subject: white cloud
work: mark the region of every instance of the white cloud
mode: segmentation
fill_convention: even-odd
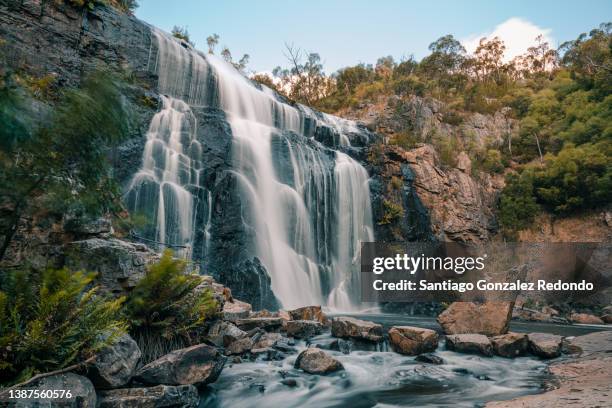
[[[552,48],[556,48],[556,44],[551,34],[551,29],[542,28],[526,20],[517,17],[512,17],[495,27],[493,31],[472,35],[460,41],[466,49],[468,53],[473,53],[478,45],[481,38],[486,37],[490,39],[496,36],[504,41],[506,48],[503,60],[508,61],[517,56],[525,53],[527,49],[535,44],[535,39],[538,35],[542,35],[545,41],[549,43]]]

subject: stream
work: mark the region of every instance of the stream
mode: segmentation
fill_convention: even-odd
[[[219,379],[202,393],[200,407],[233,407],[350,407],[354,408],[403,406],[434,407],[480,407],[489,401],[506,400],[529,394],[541,393],[547,376],[547,362],[530,356],[509,359],[457,353],[446,350],[443,340],[434,354],[444,360],[444,364],[436,365],[417,362],[414,357],[401,355],[390,351],[386,342],[374,348],[355,346],[349,355],[328,349],[327,345],[334,340],[328,332],[310,339],[309,344],[319,345],[343,364],[346,370],[323,376],[306,374],[293,367],[298,353],[290,354],[282,361],[265,361],[261,356],[257,360],[234,364],[229,359]],[[510,330],[520,332],[546,332],[569,336],[581,335],[604,329],[599,327],[540,323],[512,322]],[[409,325],[440,330],[434,318],[408,316],[392,314],[359,314],[353,316],[383,324],[386,329],[392,325]],[[308,346],[305,341],[296,341],[295,346],[300,352]]]

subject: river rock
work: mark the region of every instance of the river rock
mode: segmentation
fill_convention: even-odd
[[[608,324],[612,324],[612,314],[605,314],[601,316],[601,320],[605,323]]]
[[[539,357],[548,359],[557,357],[561,354],[562,342],[562,337],[557,335],[542,333],[528,333],[529,351]]]
[[[279,317],[261,317],[259,318],[250,318],[240,319],[236,321],[236,325],[241,329],[247,331],[252,330],[258,328],[268,331],[274,331],[280,328],[283,324],[283,320]]]
[[[350,317],[337,317],[332,319],[332,323],[331,332],[333,337],[348,338],[355,338],[375,342],[380,342],[383,338],[383,329],[382,325],[369,321],[361,320]]]
[[[600,318],[594,315],[585,313],[574,313],[569,315],[569,320],[574,323],[585,324],[604,324],[604,321]]]
[[[262,349],[272,347],[285,338],[279,333],[264,333],[254,342],[253,349]]]
[[[308,348],[299,354],[295,363],[295,368],[301,369],[310,374],[325,374],[344,369],[343,365],[338,361],[320,349],[316,348]]]
[[[196,387],[192,385],[169,386],[165,385],[158,385],[153,387],[139,388],[129,388],[104,391],[99,391],[98,396],[98,408],[164,408],[168,407],[193,408],[197,407],[199,403],[199,395]]]
[[[20,389],[35,389],[40,391],[47,390],[69,390],[72,394],[70,398],[58,399],[59,400],[47,399],[30,399],[26,401],[18,401],[14,405],[8,404],[8,406],[23,408],[35,407],[40,408],[50,408],[58,406],[70,408],[96,408],[97,400],[96,392],[93,384],[88,378],[69,372],[45,377],[28,383]],[[0,393],[0,399],[5,400],[6,396],[4,393]]]
[[[214,344],[219,347],[226,347],[230,344],[248,335],[247,333],[236,326],[233,323],[225,321],[217,321],[209,330],[207,338]]]
[[[450,350],[462,353],[479,354],[487,356],[493,356],[493,351],[491,343],[485,335],[479,334],[458,334],[454,335],[446,335],[446,347]]]
[[[121,337],[113,344],[105,348],[97,355],[94,363],[88,367],[87,375],[93,383],[97,389],[119,388],[129,383],[136,370],[139,361],[141,357],[141,352],[137,344],[129,335],[126,334]]]
[[[192,384],[198,386],[214,382],[218,377],[222,370],[226,360],[216,348],[203,344],[199,344],[190,347],[174,351],[146,365],[139,370],[135,379],[145,384],[158,385],[158,384],[169,385],[187,385]]]
[[[491,343],[496,354],[503,357],[511,358],[519,356],[525,353],[528,347],[528,339],[526,334],[516,333],[507,333],[507,334],[496,336],[491,339]]]
[[[415,357],[415,361],[437,365],[441,365],[444,364],[444,360],[440,357],[430,353],[425,353],[419,355]]]
[[[313,320],[291,320],[286,322],[284,329],[289,337],[302,338],[309,338],[321,333],[323,325],[319,321]]]
[[[245,353],[249,351],[253,348],[254,343],[252,339],[248,337],[244,337],[235,341],[228,345],[225,349],[225,355],[239,355]]]
[[[240,319],[244,319],[249,317],[252,309],[252,306],[248,303],[239,301],[234,299],[233,301],[229,302],[225,302],[222,313],[224,320],[235,321]]]
[[[406,326],[393,326],[388,332],[390,344],[393,350],[401,354],[410,355],[416,355],[427,352],[434,351],[438,345],[438,334],[433,330],[416,327]]]
[[[296,309],[288,311],[289,315],[292,320],[315,320],[319,322],[324,325],[329,324],[329,320],[323,312],[320,306],[307,306]]]
[[[481,334],[489,336],[496,336],[507,332],[512,313],[513,306],[513,302],[490,302],[479,304],[471,302],[454,302],[443,312],[438,316],[437,320],[446,334]]]

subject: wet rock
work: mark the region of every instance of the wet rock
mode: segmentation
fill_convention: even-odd
[[[65,265],[72,270],[84,270],[97,272],[97,280],[104,289],[116,294],[124,294],[135,285],[145,275],[147,266],[158,259],[158,255],[148,249],[145,245],[132,243],[113,238],[111,239],[92,238],[67,244],[65,252]]]
[[[250,351],[253,347],[253,339],[246,337],[235,341],[228,345],[225,349],[225,355],[239,355]]]
[[[159,385],[152,387],[118,389],[106,391],[99,391],[98,396],[98,408],[138,408],[142,407],[153,408],[178,407],[185,408],[197,407],[199,403],[199,395],[196,387],[192,385],[169,386],[165,385]]]
[[[456,334],[446,336],[446,345],[447,349],[461,353],[478,354],[486,356],[493,356],[493,351],[491,343],[487,337],[481,334]]]
[[[252,312],[247,316],[244,317],[247,317],[255,318],[266,317],[278,317],[276,314],[266,309],[263,309],[258,311]]]
[[[600,318],[594,315],[589,314],[585,313],[574,313],[569,315],[569,320],[574,323],[585,324],[604,324],[604,321]]]
[[[528,348],[528,339],[526,334],[516,333],[506,333],[508,334],[492,337],[491,342],[495,354],[504,357],[511,358],[519,356],[525,353]]]
[[[410,355],[417,355],[426,352],[434,351],[438,345],[438,334],[433,330],[416,327],[406,326],[393,326],[388,332],[390,344],[394,351],[401,354]]]
[[[219,347],[226,347],[230,344],[248,335],[247,333],[240,329],[232,323],[225,321],[217,321],[209,330],[207,338],[214,344]]]
[[[321,333],[323,325],[319,321],[311,320],[291,320],[285,323],[284,329],[289,337],[302,338],[309,338]]]
[[[336,339],[329,344],[329,349],[337,351],[339,351],[344,354],[348,354],[352,351],[353,345],[353,344],[350,340]]]
[[[605,314],[601,316],[601,320],[606,324],[612,324],[612,314]]]
[[[223,313],[223,320],[235,321],[240,319],[244,319],[249,317],[252,309],[252,306],[248,303],[237,300],[234,300],[230,302],[225,302],[222,313]]]
[[[146,365],[139,370],[135,379],[145,384],[158,385],[158,384],[169,385],[185,385],[192,384],[198,386],[207,384],[216,381],[223,368],[226,359],[213,347],[204,344],[201,344],[174,351]]]
[[[293,320],[315,320],[319,322],[324,325],[329,324],[329,320],[323,312],[320,306],[307,306],[304,307],[288,311],[289,316]]]
[[[570,354],[579,354],[582,356],[589,356],[596,353],[612,353],[612,331],[602,331],[600,332],[596,332],[581,336],[565,338],[563,341],[563,352]]]
[[[316,348],[308,348],[299,354],[295,363],[295,368],[301,369],[310,374],[325,374],[344,369],[341,363],[320,349]]]
[[[297,386],[297,381],[294,379],[290,378],[288,379],[284,379],[280,381],[281,383],[282,384],[292,388]]]
[[[250,318],[240,319],[236,321],[236,325],[241,329],[246,331],[251,330],[256,328],[260,328],[269,331],[273,331],[278,329],[283,325],[283,320],[279,317],[263,317],[259,318]]]
[[[558,357],[561,353],[562,343],[562,337],[557,335],[542,333],[530,333],[528,335],[529,351],[536,356],[547,359]]]
[[[283,336],[279,333],[263,333],[254,343],[253,348],[256,349],[267,348],[272,347],[282,340],[288,340],[283,338]]]
[[[361,320],[350,317],[337,317],[332,319],[332,325],[331,332],[333,337],[348,338],[355,338],[375,342],[380,342],[383,338],[383,330],[382,325],[369,321]]]
[[[26,401],[18,402],[14,405],[9,404],[5,406],[13,406],[23,408],[27,407],[50,408],[60,405],[69,408],[95,408],[97,401],[96,392],[92,383],[88,378],[69,372],[45,377],[28,383],[20,389],[33,389],[41,391],[48,390],[70,390],[72,397],[59,400],[47,399],[30,399]],[[0,392],[0,398],[4,401],[8,398],[6,394]]]
[[[63,227],[66,232],[70,232],[78,237],[82,237],[102,235],[106,236],[107,235],[112,234],[113,230],[110,219],[102,217],[93,220],[81,217],[67,217],[64,221]]]
[[[444,360],[442,358],[430,353],[424,353],[426,354],[421,354],[417,356],[416,355],[415,361],[437,365],[441,365],[444,364]]]
[[[464,334],[473,333],[494,336],[506,333],[508,330],[509,322],[512,315],[513,302],[490,302],[479,304],[471,302],[454,302],[443,312],[438,316],[437,320],[446,334]]]
[[[113,344],[102,350],[96,357],[95,361],[88,368],[87,375],[97,389],[119,388],[128,384],[135,372],[139,361],[141,357],[141,352],[137,344],[129,335],[126,334],[121,337]]]

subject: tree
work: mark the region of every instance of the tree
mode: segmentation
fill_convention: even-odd
[[[465,48],[451,35],[445,35],[429,45],[429,48],[432,53],[423,59],[419,65],[418,72],[425,77],[436,80],[442,89],[461,88],[465,80],[463,69],[466,60],[465,53]]]
[[[244,54],[238,62],[234,62],[231,52],[227,46],[222,49],[221,54],[222,58],[229,63],[230,63],[238,70],[244,73],[246,69],[250,57],[248,54]]]
[[[474,58],[472,67],[476,78],[482,81],[487,80],[492,80],[499,84],[502,80],[504,69],[503,57],[506,47],[502,40],[498,36],[488,41],[486,37],[481,38],[477,47],[474,53]]]
[[[502,192],[499,203],[499,213],[498,217],[500,225],[506,232],[511,232],[526,228],[530,225],[539,211],[539,208],[534,197],[534,192],[533,183],[530,177],[526,174],[520,176],[514,173],[510,173],[506,179],[506,186]]]
[[[208,51],[209,54],[214,54],[214,50],[215,48],[218,44],[220,37],[218,34],[213,34],[209,36],[208,36],[206,40],[207,41]]]
[[[172,30],[171,33],[174,37],[184,41],[191,45],[193,47],[195,47],[195,42],[194,42],[190,39],[190,35],[186,27],[182,27],[178,26],[175,25]]]
[[[0,226],[0,261],[3,259],[23,218],[29,216],[43,208],[61,214],[70,213],[96,215],[119,211],[121,193],[113,178],[108,159],[108,152],[128,134],[129,118],[122,96],[122,83],[116,76],[105,71],[99,71],[84,79],[79,89],[68,89],[62,94],[48,121],[27,126],[15,119],[14,126],[7,130],[9,143],[3,144],[0,153],[0,199],[5,215]],[[2,114],[9,115],[16,109],[11,109],[11,92],[5,89],[0,91]]]

